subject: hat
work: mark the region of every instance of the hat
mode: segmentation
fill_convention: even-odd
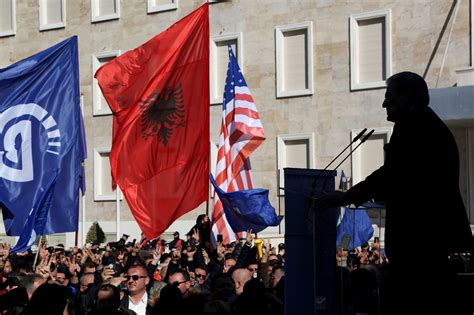
[[[64,250],[64,245],[62,244],[58,244],[53,248],[56,250]]]
[[[124,233],[122,236],[123,237],[128,238],[129,236],[129,235]]]
[[[284,243],[280,243],[278,246],[278,249],[281,250],[283,249],[284,251],[285,247],[285,244]]]

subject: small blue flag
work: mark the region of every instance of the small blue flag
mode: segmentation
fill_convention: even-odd
[[[348,250],[351,250],[368,242],[373,235],[374,231],[372,225],[372,223],[365,209],[361,208],[341,208],[341,213],[340,217],[338,221],[336,242],[336,246],[341,248],[341,244],[344,237],[345,236],[349,238]]]
[[[261,189],[243,190],[232,192],[225,192],[218,187],[212,175],[210,175],[211,182],[214,187],[217,194],[222,203],[227,220],[232,229],[235,233],[252,229],[253,234],[260,232],[269,226],[278,226],[283,218],[283,216],[277,216],[274,208],[269,202],[267,189]]]
[[[77,37],[73,36],[39,53],[0,70],[0,204],[2,209],[5,227],[8,235],[21,237],[13,249],[11,253],[27,251],[37,235],[42,235],[77,231],[79,203],[79,188],[85,189],[82,163],[86,157],[84,130],[80,105],[79,75]]]

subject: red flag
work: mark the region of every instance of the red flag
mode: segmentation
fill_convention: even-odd
[[[194,209],[208,198],[209,149],[209,32],[208,3],[193,12],[141,46],[116,58],[99,69],[95,76],[104,95],[114,115],[114,125],[112,147],[110,158],[112,177],[122,190],[132,212],[143,233],[149,240],[158,237],[180,216]]]

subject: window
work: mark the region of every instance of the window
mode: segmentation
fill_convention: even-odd
[[[370,138],[363,144],[353,152],[352,159],[352,168],[353,185],[363,180],[374,171],[383,165],[385,156],[384,145],[388,143],[392,132],[392,128],[377,128]],[[362,130],[353,130],[351,133],[351,139],[352,139]],[[353,150],[360,142],[360,140],[351,145]]]
[[[211,37],[210,60],[210,90],[211,104],[222,104],[224,88],[226,77],[229,58],[228,57],[228,50],[227,45],[231,45],[232,49],[242,71],[244,73],[242,50],[242,33],[233,34]]]
[[[147,13],[153,13],[167,11],[172,10],[176,10],[178,7],[178,0],[147,0]]]
[[[16,17],[15,0],[0,0],[0,37],[12,36],[16,34]]]
[[[459,186],[463,200],[464,200],[469,220],[472,226],[474,223],[474,149],[474,127],[466,126],[455,126],[451,125],[450,128],[456,140],[459,152],[459,166],[460,170],[459,175]]]
[[[277,162],[279,187],[284,187],[284,173],[283,169],[287,167],[294,168],[314,168],[314,133],[306,133],[304,134],[297,134],[281,135],[277,136]],[[282,190],[278,189],[279,195],[284,193]]]
[[[41,31],[62,28],[66,27],[66,20],[65,16],[66,12],[65,7],[65,0],[39,0],[39,30]]]
[[[309,95],[313,95],[313,55],[312,22],[306,22],[302,23],[283,26],[277,26],[275,30],[276,41],[277,89],[277,97],[287,97]]]
[[[117,19],[121,18],[120,17],[120,5],[119,0],[91,0],[91,19],[93,23]]]
[[[110,152],[110,148],[94,148],[94,201],[107,201],[116,200],[116,192],[112,190],[112,181],[110,164],[109,160]]]
[[[385,87],[385,81],[391,74],[391,19],[390,10],[379,11],[359,14],[350,15],[350,51],[351,73],[351,90],[356,90],[383,87]]]
[[[92,57],[92,72],[93,82],[92,87],[93,109],[93,116],[108,115],[112,114],[107,102],[104,97],[101,91],[97,81],[94,77],[94,75],[99,68],[106,63],[110,61],[119,55],[120,55],[120,51],[111,51],[95,54]]]

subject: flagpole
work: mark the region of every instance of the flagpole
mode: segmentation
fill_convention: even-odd
[[[121,209],[120,200],[120,189],[118,185],[117,184],[116,193],[116,236],[118,241],[120,238],[120,207]]]
[[[73,245],[77,247],[78,245],[78,239],[79,233],[79,229],[76,229],[75,234],[75,245]],[[79,214],[78,217],[78,226],[79,228],[80,219]],[[82,207],[82,204],[81,205]]]
[[[82,180],[84,184],[82,188],[84,190],[80,192],[81,200],[82,215],[81,238],[81,244],[84,245],[86,240],[86,232],[85,228],[86,220],[86,216],[85,211],[86,213],[85,200],[85,178],[82,179]],[[84,117],[84,97],[83,93],[81,93],[80,98],[80,105],[82,117]],[[77,232],[76,234],[76,246],[78,246],[77,241],[78,241]],[[86,167],[84,165],[84,160],[82,163],[82,167]]]
[[[34,272],[35,268],[39,252],[40,252],[41,246],[41,240],[42,242],[43,235],[41,235],[39,240],[38,245],[37,253],[36,253],[33,265],[33,270]]]
[[[85,244],[86,236],[86,211],[85,200],[85,196],[84,193],[81,197],[82,217],[82,224],[81,229],[82,235],[81,240],[81,244]]]

